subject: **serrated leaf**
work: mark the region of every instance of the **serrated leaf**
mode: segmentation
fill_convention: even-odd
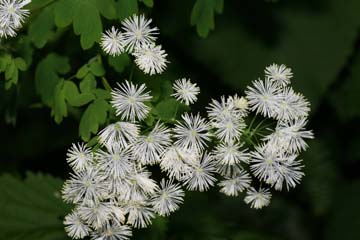
[[[125,68],[126,67],[130,64],[130,59],[128,55],[125,53],[115,57],[109,56],[108,59],[109,65],[114,68],[117,72],[121,73]]]
[[[116,17],[116,11],[115,4],[114,0],[95,0],[96,5],[102,16],[103,16],[108,19],[115,19]]]
[[[26,179],[22,181],[10,175],[4,175],[0,176],[0,202],[1,206],[0,211],[0,239],[35,240],[64,240],[68,239],[64,231],[62,220],[65,214],[70,211],[69,206],[62,202],[60,192],[63,182],[56,178],[46,175],[28,173]]]
[[[49,6],[42,11],[40,13],[31,23],[28,30],[28,33],[31,40],[37,48],[41,48],[44,47],[47,42],[51,39],[54,34],[53,27],[54,29],[54,21],[53,6]]]
[[[84,141],[88,141],[90,138],[92,133],[95,134],[97,133],[100,125],[105,123],[107,117],[107,113],[110,106],[105,100],[101,99],[97,99],[87,107],[81,119],[79,129],[79,133],[82,138]]]
[[[147,7],[153,7],[153,3],[154,5],[153,0],[139,0],[139,1],[144,3]]]
[[[204,38],[207,37],[210,30],[214,30],[215,26],[214,19],[215,12],[220,14],[223,10],[223,0],[197,0],[192,10],[191,17],[190,21],[192,26],[196,26],[197,31],[198,35]]]
[[[92,93],[88,92],[82,93],[80,94],[76,85],[76,84],[71,81],[65,81],[63,87],[64,95],[67,101],[71,106],[78,107],[85,105],[93,100],[94,100],[95,97]]]
[[[55,89],[57,85],[61,80],[58,74],[64,74],[68,72],[70,68],[67,57],[63,57],[55,54],[51,52],[47,57],[40,61],[36,69],[35,76],[35,85],[37,93],[41,96],[42,102],[49,106],[53,106],[53,97],[55,93]]]
[[[133,15],[138,13],[138,4],[137,0],[118,0],[116,3],[116,7],[118,19],[121,21]]]

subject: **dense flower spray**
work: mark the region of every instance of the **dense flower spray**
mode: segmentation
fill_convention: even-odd
[[[303,95],[294,91],[291,86],[292,70],[284,65],[273,64],[265,69],[265,78],[254,81],[247,89],[244,96],[223,96],[218,100],[212,99],[207,108],[207,116],[184,112],[179,120],[171,122],[156,121],[150,129],[143,130],[144,121],[151,111],[150,102],[152,97],[145,84],[136,84],[126,80],[120,83],[112,92],[112,104],[118,117],[117,122],[112,123],[99,132],[99,147],[92,149],[81,143],[72,145],[67,154],[67,160],[74,172],[64,185],[62,195],[65,201],[75,204],[75,208],[64,220],[66,233],[74,239],[79,239],[88,236],[96,240],[104,239],[119,240],[130,239],[132,228],[146,228],[157,215],[166,216],[179,209],[185,195],[185,189],[189,191],[206,191],[212,187],[217,187],[221,193],[235,197],[243,194],[245,203],[258,210],[271,202],[271,189],[278,191],[295,187],[301,180],[304,175],[302,162],[299,158],[299,154],[308,147],[305,140],[313,138],[313,133],[305,129],[310,108],[310,104]],[[101,45],[107,54],[116,55],[126,51],[134,55],[136,64],[146,73],[152,74],[161,73],[165,68],[164,52],[153,45],[159,29],[150,27],[151,20],[147,20],[142,16],[133,16],[123,22],[124,34],[114,28],[104,34]],[[195,102],[201,89],[189,79],[184,78],[175,81],[173,87],[175,93],[171,95],[187,106]],[[159,165],[165,177],[159,183],[153,179],[148,168],[151,165]]]

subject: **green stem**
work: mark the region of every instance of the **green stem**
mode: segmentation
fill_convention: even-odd
[[[133,63],[130,71],[129,80],[131,82],[133,78],[134,69],[134,65]]]

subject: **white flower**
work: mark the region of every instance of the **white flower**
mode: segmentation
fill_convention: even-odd
[[[244,97],[238,97],[236,93],[234,96],[232,96],[228,97],[227,102],[229,102],[237,109],[240,116],[240,117],[244,117],[248,115],[248,112],[249,104],[246,98]]]
[[[145,83],[139,86],[130,82],[126,80],[125,83],[118,84],[118,88],[112,91],[112,100],[111,102],[116,110],[116,114],[121,116],[122,119],[126,119],[134,122],[136,118],[140,120],[145,119],[151,108],[147,107],[144,102],[148,101],[152,98],[149,94],[149,92],[145,92],[146,88]]]
[[[218,139],[227,143],[235,141],[240,139],[241,134],[246,125],[243,119],[235,116],[230,117],[231,116],[228,117],[216,122],[211,122],[212,126],[216,128],[215,133],[215,134]]]
[[[160,163],[160,166],[163,171],[167,171],[169,178],[174,178],[178,180],[179,180],[185,175],[189,175],[191,172],[191,168],[188,163],[192,164],[193,163],[198,159],[198,154],[193,151],[187,149],[183,149],[175,146],[172,146],[168,148],[167,149],[162,156]]]
[[[114,149],[109,149],[108,152],[107,152],[100,150],[96,153],[97,165],[98,169],[102,171],[106,177],[116,179],[119,178],[124,178],[132,169],[132,164],[129,162],[133,160],[133,159],[130,151],[119,148],[112,148]]]
[[[158,186],[154,180],[150,178],[152,172],[148,172],[145,167],[140,168],[134,169],[134,171],[128,175],[127,179],[126,179],[129,183],[131,190],[132,195],[140,196],[141,195],[154,194]],[[132,197],[134,196],[130,196],[128,197]]]
[[[108,203],[96,203],[98,204],[90,205],[83,205],[78,208],[78,212],[81,217],[84,221],[95,229],[99,229],[104,225],[109,222],[111,218],[113,205],[112,205]]]
[[[285,86],[289,84],[291,79],[293,75],[291,68],[289,68],[282,64],[282,65],[273,64],[267,67],[266,66],[265,73],[266,77],[271,81],[281,86]]]
[[[246,91],[245,91],[251,110],[261,114],[266,117],[275,117],[281,97],[279,94],[280,90],[278,86],[270,81],[269,79],[264,80],[266,81],[261,80],[257,80],[253,81],[253,87],[248,86]]]
[[[259,187],[261,188],[258,191],[252,187],[248,189],[247,194],[247,195],[244,200],[246,204],[251,204],[251,208],[260,209],[265,206],[266,206],[270,203],[271,195],[270,191],[267,189]]]
[[[72,174],[70,179],[66,181],[63,187],[62,191],[63,199],[67,202],[77,203],[81,203],[94,204],[107,197],[107,187],[104,181],[104,177],[97,170],[91,169],[86,169],[88,170],[73,174]]]
[[[151,28],[149,24],[153,21],[150,19],[145,19],[144,15],[136,16],[138,15],[133,15],[133,16],[126,19],[122,22],[122,29],[124,30],[124,34],[126,49],[127,51],[132,52],[135,47],[138,47],[142,45],[149,45],[155,41],[156,39],[155,35],[158,34],[158,29],[157,27]]]
[[[161,188],[156,191],[155,195],[152,196],[151,203],[152,204],[155,211],[157,213],[161,216],[166,216],[170,215],[170,213],[175,211],[179,208],[179,204],[181,204],[185,195],[184,191],[181,188],[178,184],[173,184],[171,180],[167,182],[163,178],[160,184]]]
[[[72,146],[68,151],[66,155],[67,157],[66,159],[70,166],[77,172],[85,170],[86,168],[92,164],[93,159],[93,155],[91,149],[86,147],[87,146],[83,143],[80,143],[76,144],[72,144]]]
[[[140,163],[144,165],[149,164],[154,164],[160,161],[160,158],[167,146],[171,145],[170,138],[170,130],[161,123],[157,122],[155,126],[151,132],[146,136],[140,136],[136,142],[132,145],[132,149],[134,156]]]
[[[187,78],[183,78],[175,81],[173,88],[175,91],[175,93],[171,95],[173,96],[178,100],[183,103],[187,105],[189,105],[197,101],[197,96],[200,92],[200,88],[195,84],[197,83],[191,83],[189,78],[189,80],[185,79]]]
[[[250,175],[244,171],[240,171],[236,173],[235,173],[230,177],[225,177],[225,180],[220,181],[217,185],[221,187],[220,192],[224,193],[225,195],[232,196],[239,196],[237,195],[246,189],[249,188],[251,181]]]
[[[124,51],[124,37],[122,33],[117,29],[113,26],[110,31],[109,29],[104,33],[102,35],[100,44],[103,50],[108,54],[112,56],[117,56],[123,53]]]
[[[179,147],[196,151],[200,152],[206,145],[206,141],[210,140],[209,136],[210,136],[208,132],[210,127],[209,126],[205,119],[201,118],[199,114],[194,116],[191,114],[186,113],[182,115],[183,122],[177,122],[174,129],[174,135],[177,139],[175,145]]]
[[[108,126],[99,132],[99,142],[105,146],[109,149],[111,149],[115,146],[118,145],[123,148],[126,148],[127,146],[135,141],[139,135],[139,126],[133,123],[123,122],[120,121],[113,124],[108,125]]]
[[[219,164],[224,165],[233,165],[241,162],[248,163],[249,161],[249,157],[248,153],[246,153],[247,149],[240,151],[241,145],[234,142],[230,142],[228,143],[220,143],[216,148],[214,151],[214,157],[218,162]]]
[[[206,153],[204,153],[201,160],[192,166],[192,171],[191,175],[187,176],[184,176],[184,182],[187,186],[187,189],[192,191],[197,190],[201,192],[204,191],[208,190],[211,186],[213,186],[216,180],[214,176],[215,172],[216,174],[216,169],[214,161],[212,156]]]
[[[3,0],[1,1],[0,2],[0,37],[6,37],[10,36],[12,37],[16,35],[15,31],[21,27],[26,17],[30,14],[29,10],[25,9],[23,9],[25,6],[31,2],[31,0]]]
[[[276,110],[276,114],[275,115],[278,120],[290,120],[299,118],[303,118],[307,116],[310,110],[310,105],[303,95],[300,94],[295,92],[292,88],[288,87],[285,87],[279,94],[280,97],[278,106]]]
[[[212,101],[207,108],[208,110],[208,115],[209,119],[213,122],[220,122],[227,119],[236,118],[238,117],[237,113],[238,113],[233,103],[232,99],[227,100],[223,95],[220,102],[216,100],[212,99]]]
[[[275,190],[282,190],[283,184],[285,182],[288,191],[290,187],[294,187],[293,188],[298,184],[299,184],[303,176],[305,175],[302,171],[303,165],[301,164],[301,160],[296,160],[297,155],[288,155],[290,156],[285,156],[283,161],[281,162],[283,163],[278,166],[278,178],[276,182],[271,184],[274,186]]]
[[[167,55],[163,49],[162,51],[161,45],[149,44],[143,44],[141,45],[136,47],[134,52],[133,54],[135,57],[135,62],[140,69],[146,74],[153,75],[162,73],[166,68],[168,62],[166,58],[168,56]]]
[[[129,240],[132,235],[131,229],[130,227],[126,225],[112,224],[105,224],[103,227],[92,234],[92,239],[95,240]]]
[[[70,237],[74,239],[81,239],[89,235],[90,231],[91,231],[90,227],[86,225],[80,217],[77,211],[73,211],[73,212],[67,215],[64,220],[65,230]]]
[[[308,146],[304,139],[313,139],[314,137],[313,133],[309,130],[304,130],[307,123],[307,119],[302,118],[290,121],[279,121],[277,126],[274,132],[263,139],[268,140],[271,144],[279,147],[288,152],[293,153],[297,153],[301,151],[306,149]]]
[[[128,213],[127,223],[131,225],[136,228],[144,228],[151,224],[151,219],[155,217],[155,213],[154,215],[152,208],[149,205],[146,200],[139,198],[134,198],[124,205],[125,212]]]

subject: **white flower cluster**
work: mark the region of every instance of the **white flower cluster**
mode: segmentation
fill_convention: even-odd
[[[236,196],[246,190],[244,201],[254,208],[259,209],[269,204],[271,198],[270,187],[280,191],[285,184],[287,189],[296,186],[304,175],[301,162],[298,158],[299,152],[308,148],[305,139],[313,138],[312,132],[305,130],[306,118],[310,109],[307,100],[289,86],[291,74],[291,70],[283,65],[272,65],[266,69],[266,80],[253,81],[253,86],[247,88],[246,97],[231,96],[212,101],[208,107],[208,117],[204,118],[197,114],[184,113],[181,120],[166,124],[158,121],[152,129],[141,130],[142,122],[151,110],[147,104],[152,98],[145,85],[138,85],[125,81],[112,91],[112,104],[121,120],[109,125],[99,132],[100,149],[93,150],[82,144],[73,144],[67,155],[67,161],[74,171],[70,179],[66,181],[62,192],[64,200],[75,204],[76,208],[64,220],[68,235],[76,239],[91,235],[94,240],[119,240],[128,239],[131,235],[131,228],[143,228],[148,226],[156,215],[167,216],[178,209],[183,200],[185,193],[183,187],[190,191],[205,191],[216,184],[217,178],[221,178],[218,183],[219,191],[229,196]],[[196,85],[185,79],[180,79],[174,82],[174,97],[186,104],[194,103],[200,90]],[[158,164],[162,171],[167,174],[168,180],[162,179],[159,185],[153,178],[147,166]],[[249,126],[245,121],[254,115]],[[259,123],[254,119],[260,115],[262,119]],[[275,130],[268,127],[272,124],[276,124]]]
[[[125,52],[132,54],[135,58],[135,62],[140,69],[145,73],[150,75],[162,73],[166,68],[168,62],[166,58],[167,55],[160,45],[155,45],[156,36],[158,33],[158,27],[150,28],[151,19],[145,19],[144,15],[136,16],[138,15],[134,15],[126,19],[122,23],[122,32],[113,26],[111,30],[107,30],[102,36],[100,45],[106,53],[112,56],[117,56]]]
[[[31,0],[0,0],[0,38],[4,38],[17,36],[16,35],[16,31],[20,28],[21,28],[23,23],[24,23],[25,18],[30,14],[29,10],[23,8],[31,2]]]

